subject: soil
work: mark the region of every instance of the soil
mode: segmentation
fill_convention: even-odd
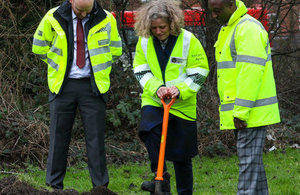
[[[7,177],[0,180],[0,195],[118,195],[105,187],[101,186],[99,186],[94,188],[89,192],[84,192],[80,194],[80,193],[75,190],[71,189],[63,190],[54,190],[50,192],[45,189],[36,189],[30,185],[17,179],[17,177]]]

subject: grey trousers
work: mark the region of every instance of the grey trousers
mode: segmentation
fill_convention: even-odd
[[[93,186],[108,185],[108,174],[106,164],[106,155],[104,145],[105,117],[106,104],[104,99],[101,95],[96,97],[92,92],[91,83],[90,79],[67,79],[64,87],[60,94],[50,101],[50,143],[48,157],[46,180],[46,184],[54,188],[63,189],[63,181],[66,171],[67,157],[71,136],[71,132],[76,113],[78,107],[84,127],[84,132],[86,144],[88,161],[88,166]]]
[[[265,137],[266,137],[266,127],[256,127],[254,128],[248,128],[240,130],[235,130],[237,142],[237,152],[239,160],[239,173],[238,190],[237,195],[268,195],[268,186],[262,158]]]

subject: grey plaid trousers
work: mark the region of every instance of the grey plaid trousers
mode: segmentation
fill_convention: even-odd
[[[239,160],[239,173],[238,190],[237,195],[268,195],[268,186],[262,158],[264,143],[266,135],[266,127],[256,127],[254,128],[248,128],[240,130],[235,130],[236,137],[237,141],[237,152]]]

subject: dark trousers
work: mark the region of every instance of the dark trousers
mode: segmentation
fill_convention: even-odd
[[[179,195],[188,195],[192,194],[193,190],[193,177],[192,164],[192,160],[190,159],[181,161],[179,158],[178,161],[173,161],[174,168],[175,170],[177,191]],[[148,152],[150,161],[151,163],[151,171],[155,173],[157,169],[159,152],[161,136],[161,127],[157,126],[150,131],[144,134],[144,142]],[[164,171],[168,170],[167,169],[166,164],[164,164]]]
[[[266,127],[256,127],[254,128],[248,128],[240,130],[235,130],[235,133],[237,141],[237,152],[239,160],[239,173],[238,190],[237,195],[268,195],[268,186],[262,157],[265,137],[266,137]]]
[[[55,188],[62,189],[63,187],[63,181],[66,171],[67,157],[71,136],[71,132],[78,107],[80,114],[84,127],[84,132],[86,144],[89,170],[93,186],[108,185],[108,174],[106,164],[106,157],[104,145],[105,117],[106,104],[102,96],[95,96],[92,92],[91,83],[90,79],[67,79],[64,87],[60,94],[55,97],[50,103],[50,144],[48,158],[46,181],[47,184]]]

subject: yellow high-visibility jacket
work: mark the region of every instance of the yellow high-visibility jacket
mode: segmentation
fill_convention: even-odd
[[[73,48],[69,47],[70,41],[67,41],[73,39],[73,35],[69,33],[67,22],[69,22],[67,17],[71,15],[71,5],[67,2],[62,5],[62,6],[51,9],[47,13],[43,18],[34,35],[32,52],[40,56],[42,60],[48,64],[48,85],[51,92],[57,94],[59,93],[65,77],[67,76],[66,73],[69,56]],[[110,75],[112,64],[122,53],[122,43],[117,28],[116,21],[112,14],[103,10],[95,4],[96,8],[96,11],[92,12],[90,16],[90,20],[93,19],[88,30],[87,41],[87,45],[94,79],[97,87],[100,93],[104,93],[107,92],[110,86]],[[66,16],[67,11],[70,14]]]
[[[150,105],[158,107],[163,107],[156,93],[159,87],[164,86],[168,87],[175,86],[179,89],[180,93],[179,98],[175,102],[170,111],[173,114],[184,119],[192,121],[196,120],[196,97],[198,92],[205,80],[209,72],[208,61],[204,50],[198,39],[191,33],[183,29],[178,37],[170,57],[166,66],[164,80],[155,49],[152,35],[148,38],[140,37],[136,47],[136,52],[133,65],[135,75],[140,84],[143,89],[142,100],[142,106]]]
[[[247,14],[247,9],[242,1],[236,0],[237,9],[230,18],[228,24],[222,27],[219,33],[217,42],[215,44],[215,53],[217,64],[218,87],[218,91],[220,99],[220,105],[219,109],[220,115],[220,129],[235,129],[233,119],[235,117],[247,122],[248,128],[268,125],[280,122],[280,119],[276,89],[272,66],[271,55],[271,51],[267,33],[261,23]]]

